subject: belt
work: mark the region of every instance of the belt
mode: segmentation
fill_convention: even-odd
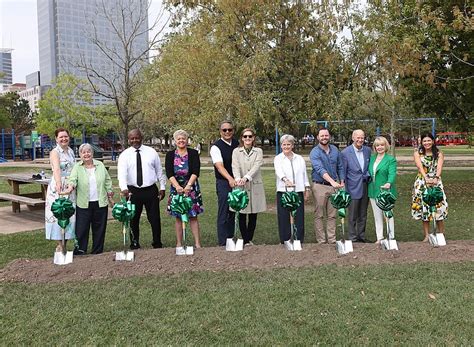
[[[318,184],[330,186],[332,185],[330,183],[326,181],[322,182],[312,181],[316,184]]]

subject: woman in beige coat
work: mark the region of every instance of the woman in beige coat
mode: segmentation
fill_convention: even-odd
[[[251,245],[256,225],[257,217],[257,213],[262,212],[266,210],[266,203],[263,182],[260,168],[263,163],[263,150],[255,147],[255,133],[251,128],[247,128],[242,131],[240,139],[240,146],[234,149],[232,156],[232,167],[233,175],[237,185],[246,191],[249,197],[249,205],[239,213],[239,226],[245,245]]]

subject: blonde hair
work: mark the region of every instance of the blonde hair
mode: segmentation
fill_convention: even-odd
[[[383,136],[379,136],[377,137],[376,137],[373,143],[373,150],[376,151],[376,146],[383,144],[385,148],[385,152],[388,152],[389,148],[390,150],[390,145],[387,139]]]

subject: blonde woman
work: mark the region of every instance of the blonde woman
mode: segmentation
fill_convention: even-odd
[[[262,176],[260,169],[263,163],[263,153],[262,149],[255,147],[255,132],[249,128],[245,128],[241,133],[240,142],[240,146],[233,150],[232,159],[232,172],[237,185],[246,191],[249,197],[249,205],[239,213],[239,227],[245,244],[251,245],[256,227],[257,218],[257,214],[266,210],[266,202]]]
[[[383,211],[376,205],[376,198],[382,189],[388,189],[395,196],[397,195],[395,183],[397,172],[397,163],[395,158],[387,153],[390,147],[388,140],[384,136],[379,136],[374,140],[373,147],[374,154],[370,158],[368,170],[372,179],[369,184],[368,189],[368,194],[374,216],[377,240],[376,243],[379,243],[383,239],[384,217]],[[390,238],[394,238],[394,218],[389,218]]]

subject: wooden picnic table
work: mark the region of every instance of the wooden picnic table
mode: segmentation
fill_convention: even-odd
[[[6,179],[11,187],[11,193],[0,193],[0,200],[8,201],[12,201],[12,211],[15,213],[20,211],[20,204],[26,204],[30,209],[40,205],[44,206],[46,198],[47,187],[50,181],[48,178],[42,179],[34,179],[33,176],[36,173],[14,173],[10,174],[1,175],[0,178]],[[35,184],[39,186],[38,192],[28,193],[20,193],[20,186],[26,184]]]

